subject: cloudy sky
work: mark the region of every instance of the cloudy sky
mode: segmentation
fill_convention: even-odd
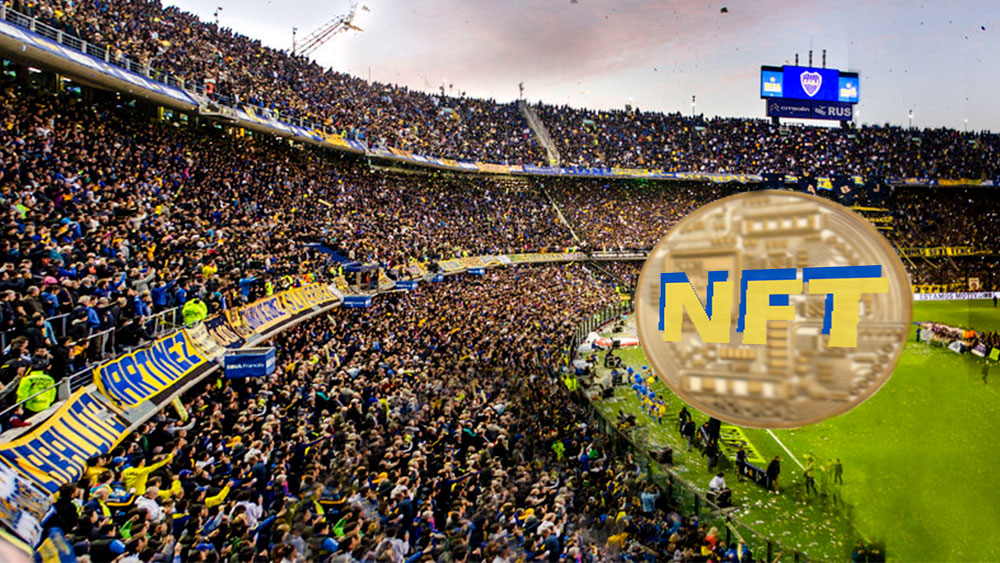
[[[759,98],[759,66],[792,63],[797,52],[804,66],[810,48],[819,67],[821,49],[827,49],[827,66],[861,73],[859,117],[862,122],[905,124],[912,108],[914,126],[959,128],[1000,130],[1000,1],[929,0],[924,3],[893,0],[848,0],[822,3],[787,0],[724,0],[715,2],[656,0],[360,0],[370,11],[360,11],[356,23],[365,30],[338,35],[312,55],[323,65],[361,76],[429,91],[450,84],[453,92],[507,101],[518,97],[518,83],[523,82],[528,100],[602,108],[622,107],[629,103],[644,109],[691,112],[691,95],[696,96],[698,112],[710,115],[763,117],[765,105]],[[209,20],[220,6],[220,23],[281,49],[291,48],[293,26],[300,40],[332,17],[347,12],[351,0],[166,0]]]

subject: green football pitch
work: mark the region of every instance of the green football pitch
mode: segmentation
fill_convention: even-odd
[[[1000,543],[996,539],[1000,523],[1000,448],[992,441],[1000,435],[1000,368],[992,367],[988,385],[981,382],[983,359],[912,341],[912,336],[891,379],[876,395],[848,413],[811,426],[790,430],[743,429],[764,459],[782,455],[782,495],[769,495],[750,483],[737,483],[732,471],[727,469],[727,480],[734,492],[735,516],[759,533],[778,541],[785,550],[797,550],[813,560],[849,560],[852,546],[859,539],[884,542],[891,561],[999,561]],[[657,391],[669,397],[669,418],[660,426],[640,412],[634,392],[626,386],[618,387],[615,399],[596,403],[607,417],[620,410],[637,414],[647,441],[674,446],[676,473],[703,491],[711,476],[697,451],[686,452],[674,425],[681,402],[659,383]],[[917,302],[914,309],[914,321],[930,320],[977,330],[1000,330],[1000,308],[994,309],[991,300],[952,302]],[[834,457],[843,461],[843,485],[830,484],[830,472],[818,472],[821,488],[839,493],[843,505],[804,495],[800,463],[809,452],[817,459],[817,467],[826,467]],[[619,353],[627,364],[637,368],[646,362],[641,350],[636,348]],[[708,417],[693,411],[699,426]]]

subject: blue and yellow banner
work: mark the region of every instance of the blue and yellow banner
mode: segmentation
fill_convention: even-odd
[[[254,333],[261,334],[290,316],[289,314],[282,306],[281,298],[276,295],[256,301],[251,304],[240,308],[238,312],[247,327]]]
[[[128,422],[122,417],[108,410],[85,388],[80,388],[53,415],[23,436],[0,446],[0,460],[43,490],[54,494],[62,484],[77,482],[82,476],[88,459],[96,455],[108,453],[120,442],[128,428]]]
[[[204,325],[211,338],[218,344],[226,348],[238,348],[243,346],[245,342],[244,338],[231,327],[224,316],[220,315],[205,320]]]
[[[332,293],[327,285],[317,283],[302,286],[288,290],[279,294],[282,304],[286,311],[292,314],[296,314],[311,307],[328,303],[335,300],[336,296]]]
[[[188,338],[184,331],[178,331],[157,341],[151,347],[138,350],[103,364],[94,369],[94,380],[97,387],[101,392],[119,406],[126,407],[134,406],[152,398],[173,385],[207,361]]]

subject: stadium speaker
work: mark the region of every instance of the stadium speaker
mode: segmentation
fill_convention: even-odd
[[[672,464],[672,448],[668,446],[664,446],[650,451],[651,457],[657,462],[663,464]]]

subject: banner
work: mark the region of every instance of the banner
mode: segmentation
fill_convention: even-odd
[[[246,339],[254,335],[254,331],[249,326],[240,314],[239,308],[232,308],[226,310],[223,312],[226,320],[231,329],[238,334],[244,339]]]
[[[443,260],[439,262],[440,269],[445,272],[454,272],[462,270],[464,267],[459,259],[450,259],[448,260]]]
[[[411,262],[406,266],[406,270],[411,277],[416,278],[420,278],[424,277],[427,273],[426,269],[421,263],[417,262]]]
[[[344,276],[338,276],[334,278],[334,282],[337,290],[344,294],[350,293],[350,288]]]
[[[288,312],[283,309],[280,296],[275,295],[257,301],[248,305],[239,308],[238,314],[242,318],[246,325],[253,333],[260,334],[265,332],[290,316]]]
[[[343,303],[343,307],[348,308],[367,308],[371,306],[372,300],[371,296],[364,295],[362,296],[345,296]]]
[[[462,265],[467,269],[480,268],[485,268],[485,262],[479,257],[464,257],[459,260]]]
[[[224,352],[224,348],[213,339],[206,326],[207,320],[183,329],[187,334],[188,339],[192,344],[199,351],[200,355],[210,360],[218,357]]]
[[[41,524],[51,502],[50,494],[37,486],[31,481],[19,475],[15,470],[4,463],[0,463],[0,521],[19,538],[32,546],[37,545],[41,535]]]
[[[380,268],[378,274],[378,290],[382,292],[391,290],[395,285],[395,282],[386,275],[383,269]]]
[[[154,397],[169,388],[207,361],[188,338],[182,329],[155,342],[151,347],[138,350],[100,365],[94,371],[94,382],[98,389],[116,404],[123,407],[134,406]]]
[[[128,421],[104,407],[85,387],[77,391],[47,419],[26,434],[8,443],[0,445],[0,464],[16,469],[20,475],[28,479],[31,483],[53,495],[61,485],[76,482],[82,477],[88,459],[96,455],[108,453],[120,442],[129,426]]]
[[[220,346],[227,348],[238,348],[243,346],[245,339],[231,327],[224,316],[217,316],[206,319],[203,324],[212,339]]]
[[[482,260],[486,267],[499,266],[504,264],[499,256],[495,256],[489,255],[491,256],[484,256],[478,257]]]
[[[1000,297],[1000,292],[953,292],[949,293],[914,293],[914,301],[937,301],[960,300],[993,299],[994,295]]]
[[[331,291],[327,285],[318,283],[314,283],[290,289],[279,294],[286,311],[290,313],[295,314],[310,308],[314,306],[326,304],[337,299],[336,295]]]
[[[978,249],[972,246],[938,246],[936,247],[908,247],[899,249],[900,254],[907,257],[920,257],[961,256],[984,255],[992,254],[993,252],[987,249]]]
[[[506,255],[512,264],[526,263],[549,262],[572,261],[587,260],[587,254],[580,252],[572,253],[536,253],[514,254]]]

